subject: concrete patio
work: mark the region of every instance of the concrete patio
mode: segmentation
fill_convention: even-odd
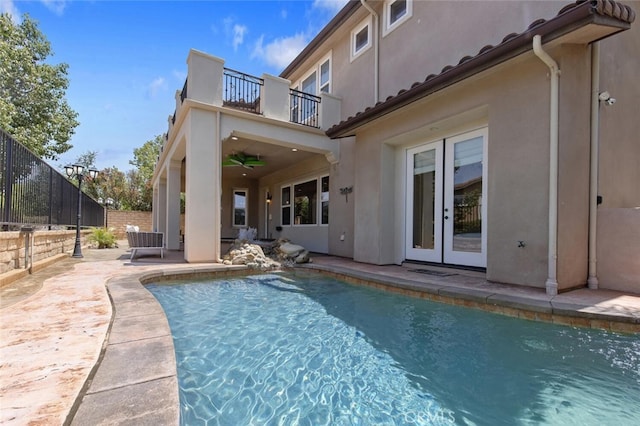
[[[179,424],[179,404],[175,357],[168,323],[158,302],[139,282],[151,279],[194,274],[201,276],[215,272],[226,274],[243,273],[244,267],[215,264],[185,264],[179,251],[168,251],[162,260],[158,255],[138,257],[131,263],[126,248],[104,250],[84,249],[84,259],[66,258],[44,269],[0,289],[0,423],[9,425],[36,424],[75,424],[79,425],[118,424],[150,425]],[[463,305],[522,318],[635,333],[640,332],[640,296],[609,291],[580,289],[554,296],[547,296],[543,289],[522,288],[487,282],[483,273],[413,264],[401,266],[378,266],[353,262],[347,259],[317,255],[306,268],[316,269],[353,283],[370,285],[443,302]]]

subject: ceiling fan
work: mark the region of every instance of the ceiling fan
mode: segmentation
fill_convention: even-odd
[[[248,155],[243,152],[238,153],[229,154],[225,160],[223,160],[222,165],[225,166],[241,166],[248,169],[252,169],[256,166],[263,166],[267,163],[260,159],[259,153],[257,156]]]

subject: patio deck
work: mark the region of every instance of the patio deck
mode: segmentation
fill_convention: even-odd
[[[179,405],[175,359],[170,331],[164,313],[155,299],[140,283],[140,279],[153,275],[203,273],[210,271],[240,271],[245,267],[230,267],[217,264],[185,264],[181,252],[167,251],[163,260],[158,256],[136,258],[132,263],[125,248],[103,250],[85,249],[83,259],[68,258],[0,289],[0,423],[9,425],[34,424],[179,424]],[[640,329],[640,296],[604,290],[580,289],[554,296],[547,296],[544,290],[504,285],[487,282],[483,273],[411,264],[400,266],[377,266],[329,256],[316,255],[306,268],[317,269],[354,283],[371,285],[444,302],[458,304],[525,318],[638,333]]]

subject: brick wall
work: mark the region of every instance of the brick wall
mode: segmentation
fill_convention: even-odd
[[[152,227],[152,212],[135,211],[109,210],[107,220],[106,220],[108,228],[112,229],[118,239],[126,239],[126,225],[131,225],[138,226],[140,231],[145,231],[150,232],[155,231]],[[184,214],[181,214],[181,225],[180,231],[181,235],[184,235],[184,223],[185,221]]]
[[[140,231],[153,231],[152,226],[152,212],[136,211],[109,210],[107,218],[107,224],[108,228],[113,229],[118,239],[126,239],[126,225],[131,225],[138,226]]]

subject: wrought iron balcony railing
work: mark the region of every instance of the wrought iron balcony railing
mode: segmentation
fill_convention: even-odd
[[[320,128],[319,114],[321,98],[311,94],[299,91],[294,89],[290,89],[290,105],[291,109],[290,120],[291,122],[317,128]]]
[[[260,100],[261,88],[264,84],[264,80],[244,73],[227,68],[224,68],[224,80],[223,85],[224,89],[223,100],[223,106],[239,109],[253,113],[260,114]]]

